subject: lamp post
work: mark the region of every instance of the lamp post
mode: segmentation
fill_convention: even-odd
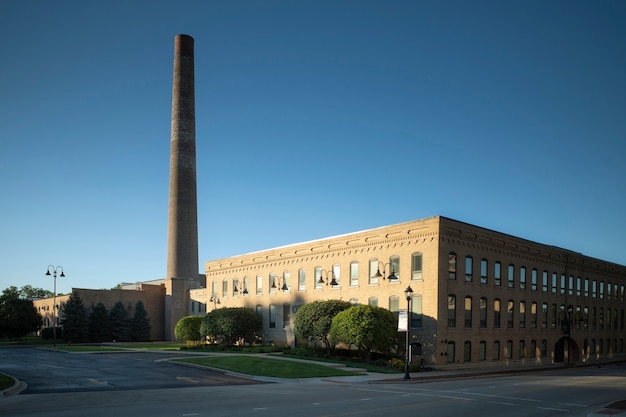
[[[409,370],[410,356],[410,338],[411,316],[411,304],[413,291],[409,285],[404,292],[406,297],[407,303],[407,326],[406,335],[405,356],[406,354],[405,363],[405,372],[404,379],[407,380],[411,379]]]
[[[325,284],[334,287],[339,285],[335,278],[335,276],[334,272],[331,267],[331,269],[329,270],[321,269],[319,278],[320,279],[316,282],[321,285]],[[326,278],[324,278],[324,273],[326,274]],[[329,274],[331,278],[330,280],[329,278]]]
[[[62,266],[49,265],[45,274],[47,276],[53,275],[54,280],[53,295],[53,306],[52,310],[53,316],[53,321],[52,325],[53,329],[53,347],[56,347],[56,315],[55,311],[56,305],[56,285],[57,271],[60,270],[60,277],[65,277],[64,272]],[[53,272],[51,273],[51,268]]]

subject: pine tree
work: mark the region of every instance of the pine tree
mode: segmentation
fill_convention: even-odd
[[[76,343],[85,342],[89,340],[89,322],[87,310],[85,307],[81,298],[77,292],[72,292],[67,301],[61,308],[62,316],[63,317],[60,323],[63,327],[63,336],[66,341]]]
[[[131,341],[132,327],[132,323],[128,316],[128,312],[121,301],[118,301],[110,311],[110,315],[112,327],[112,336],[114,341]]]
[[[134,317],[132,321],[132,341],[150,341],[151,328],[150,321],[147,317],[147,312],[142,301],[136,302]]]
[[[99,303],[91,308],[92,310],[89,316],[90,332],[90,337],[91,341],[96,342],[110,341],[113,340],[111,319],[106,308],[103,303]]]

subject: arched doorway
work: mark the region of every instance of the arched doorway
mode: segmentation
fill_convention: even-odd
[[[576,363],[580,361],[580,350],[575,340],[569,336],[564,336],[557,341],[555,345],[554,352],[554,361],[557,363],[564,363],[571,364]]]

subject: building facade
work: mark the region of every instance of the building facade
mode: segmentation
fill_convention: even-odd
[[[190,314],[203,314],[216,308],[245,306],[256,310],[263,319],[263,342],[295,346],[292,317],[300,306],[318,300],[341,299],[357,304],[371,304],[397,312],[409,308],[410,338],[413,359],[430,366],[478,366],[490,364],[524,364],[598,362],[624,357],[624,344],[626,267],[596,259],[571,251],[530,241],[443,217],[424,219],[206,262],[206,288],[190,291]],[[410,286],[413,292],[409,303],[404,291]]]

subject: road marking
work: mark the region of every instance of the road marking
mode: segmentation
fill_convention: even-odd
[[[268,409],[265,407],[259,407],[257,408],[253,408],[253,411],[257,411],[266,410]]]
[[[470,401],[476,401],[476,400],[468,398],[456,396],[445,395],[425,393],[416,393],[414,392],[409,395],[432,397],[443,398]],[[395,394],[401,394],[397,391],[379,390],[369,389],[359,388],[358,390],[364,391]],[[405,396],[404,394],[403,392],[403,396]]]
[[[519,406],[521,405],[511,403],[501,402],[490,401],[490,403],[494,404],[510,406]]]
[[[184,417],[194,416],[201,415],[198,413],[189,413],[181,415]]]
[[[537,408],[543,410],[552,411],[567,412],[571,410],[565,409],[550,408],[546,407],[537,407]]]

